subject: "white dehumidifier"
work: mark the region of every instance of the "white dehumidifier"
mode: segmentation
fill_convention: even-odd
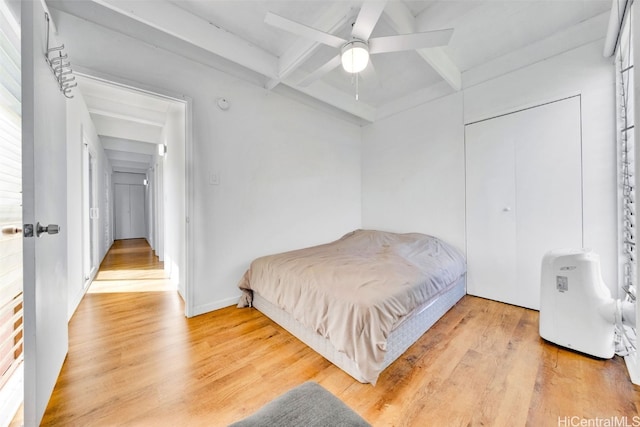
[[[612,298],[609,290],[602,280],[601,275],[599,256],[590,250],[557,250],[547,253],[542,259],[539,329],[540,336],[546,340],[564,347],[601,358],[612,358],[615,352],[614,336],[617,317],[621,312],[617,301]]]

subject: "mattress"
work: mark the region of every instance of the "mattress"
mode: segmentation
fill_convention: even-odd
[[[283,253],[264,256],[254,260],[237,286],[244,292],[238,306],[250,306],[255,295],[290,314],[300,323],[328,340],[339,353],[343,353],[357,364],[360,379],[375,384],[379,373],[384,369],[389,337],[393,331],[445,294],[465,275],[466,269],[463,255],[449,244],[435,237],[417,233],[400,234],[373,230],[356,230],[333,242]]]
[[[444,293],[430,301],[397,326],[389,335],[382,369],[384,370],[396,360],[466,294],[466,287],[465,276],[462,276]],[[370,383],[364,377],[356,363],[344,353],[336,349],[329,340],[296,320],[292,315],[266,300],[257,293],[253,295],[253,307],[257,309],[326,359],[361,383]]]

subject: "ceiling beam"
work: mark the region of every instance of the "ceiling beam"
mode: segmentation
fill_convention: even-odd
[[[149,163],[145,163],[133,161],[129,161],[116,159],[109,159],[110,165],[111,163],[112,168],[121,167],[141,170],[143,171],[149,169],[152,165]]]
[[[378,108],[376,112],[376,121],[416,107],[427,103],[439,98],[455,93],[446,81],[442,80],[440,82],[417,90],[407,95],[389,102]]]
[[[467,15],[486,5],[486,0],[468,0],[466,1],[455,1],[437,2],[426,8],[419,14],[415,17],[416,31],[421,32],[454,27],[457,22]]]
[[[134,168],[122,166],[113,166],[112,164],[112,171],[115,172],[126,173],[130,173],[146,175],[148,168]]]
[[[157,151],[157,144],[150,143],[128,139],[105,136],[100,136],[100,140],[104,149],[106,150],[119,151],[123,151],[149,155],[154,155]]]
[[[88,110],[91,115],[101,116],[116,119],[123,120],[135,123],[163,128],[165,123],[153,120],[148,120],[144,118],[134,116],[123,113],[118,113],[97,108],[93,107],[89,107]]]
[[[550,36],[536,41],[516,50],[493,59],[464,72],[464,84],[466,88],[515,71],[573,49],[602,39],[603,35],[603,30],[606,26],[609,18],[609,11],[584,20],[577,24],[557,32]]]
[[[266,88],[270,90],[287,78],[315,53],[320,44],[300,37],[291,47],[280,56],[279,61],[279,73],[278,77],[267,82]],[[344,1],[332,3],[318,19],[313,22],[311,26],[322,31],[332,34],[344,27],[349,21],[355,17],[355,12],[352,2]]]
[[[460,90],[462,86],[461,72],[444,51],[442,48],[417,49],[416,51],[420,57],[424,60],[456,91]],[[384,11],[385,19],[398,34],[409,34],[417,31],[416,20],[411,12],[403,2],[397,1],[390,1],[387,5]]]
[[[150,164],[153,160],[153,156],[149,154],[133,153],[135,152],[105,149],[106,156],[112,161],[114,160],[131,161],[139,163]]]
[[[158,144],[161,143],[162,128],[154,126],[138,123],[132,121],[98,115],[92,115],[92,120],[95,126],[98,136],[108,136],[118,138],[126,138],[145,142]]]
[[[459,91],[462,86],[461,72],[441,47],[435,47],[437,48],[425,49],[418,49],[417,54],[424,59],[455,91]]]
[[[348,113],[367,122],[374,122],[376,115],[376,109],[368,104],[361,101],[356,101],[355,97],[339,90],[332,86],[320,80],[307,87],[301,87],[297,85],[297,79],[290,81],[284,81],[283,84],[297,90],[302,93],[325,103],[331,106]]]
[[[124,0],[91,0],[96,3],[199,47],[243,66],[270,78],[278,78],[278,58],[271,54],[239,37],[164,0],[146,1]]]
[[[154,126],[163,127],[166,120],[167,111],[159,111],[146,108],[124,102],[120,102],[89,94],[83,92],[83,96],[88,109],[90,113],[133,121]]]

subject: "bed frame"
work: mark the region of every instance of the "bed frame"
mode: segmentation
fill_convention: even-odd
[[[384,370],[399,357],[429,329],[439,319],[466,294],[465,276],[462,276],[449,290],[430,302],[423,308],[404,321],[390,333],[387,343],[387,350],[383,364]],[[357,365],[343,353],[335,349],[328,339],[323,337],[297,321],[288,313],[267,301],[254,291],[253,306],[325,358],[361,383],[368,383],[363,378]]]

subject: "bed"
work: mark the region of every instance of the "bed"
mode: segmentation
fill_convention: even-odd
[[[465,279],[466,267],[463,255],[452,246],[437,238],[419,233],[400,234],[373,230],[356,230],[331,243],[258,258],[253,261],[238,284],[242,292],[238,306],[256,308],[316,351],[360,382],[375,384],[381,372],[395,360],[465,294]]]

